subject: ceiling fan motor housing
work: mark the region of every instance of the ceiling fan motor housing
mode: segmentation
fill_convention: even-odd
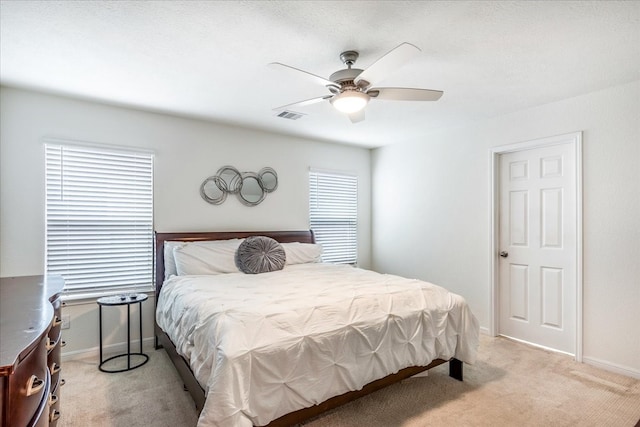
[[[349,81],[353,82],[353,81],[359,74],[364,71],[360,69],[348,68],[349,69],[344,69],[333,73],[329,78],[329,80],[342,84]]]

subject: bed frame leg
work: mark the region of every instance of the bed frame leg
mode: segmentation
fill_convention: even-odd
[[[462,381],[463,381],[463,364],[460,360],[453,358],[449,361],[449,376],[457,380]]]

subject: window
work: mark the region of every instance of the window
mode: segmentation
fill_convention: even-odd
[[[65,278],[65,293],[70,299],[115,293],[149,290],[152,285],[153,239],[153,156],[149,153],[139,153],[98,148],[46,143],[45,148],[46,172],[46,241],[45,262],[47,274],[59,274]]]
[[[313,231],[317,242],[323,246],[323,262],[356,264],[357,260],[357,176],[348,174],[310,170],[310,227]]]

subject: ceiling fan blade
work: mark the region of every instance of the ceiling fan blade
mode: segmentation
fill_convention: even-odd
[[[339,87],[339,85],[332,81],[316,75],[281,63],[275,62],[268,64],[271,68],[278,69],[283,69],[289,71],[295,71],[297,76],[303,75],[310,79],[316,83],[324,86],[328,86]]]
[[[285,110],[290,108],[291,107],[299,107],[311,105],[325,100],[333,97],[335,95],[324,95],[326,96],[318,97],[314,98],[297,102],[278,107],[273,109],[274,111],[277,110]]]
[[[381,80],[394,70],[399,68],[412,58],[422,51],[419,48],[409,43],[404,42],[380,58],[361,73],[354,79],[354,83],[361,88],[369,87],[371,84]]]
[[[354,113],[348,114],[349,120],[353,123],[357,123],[365,120],[365,114],[364,109],[363,109],[359,111]]]
[[[373,88],[366,92],[366,93],[373,98],[378,99],[408,101],[436,101],[441,98],[444,92],[442,91],[425,89],[409,88]]]

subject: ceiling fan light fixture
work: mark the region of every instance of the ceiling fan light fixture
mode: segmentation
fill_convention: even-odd
[[[339,111],[347,114],[351,114],[362,110],[367,104],[370,98],[368,95],[362,92],[353,90],[347,90],[337,95],[330,99],[331,104]]]

